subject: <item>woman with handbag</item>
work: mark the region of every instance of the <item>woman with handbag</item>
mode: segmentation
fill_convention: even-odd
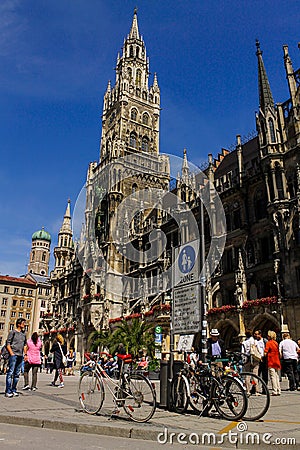
[[[62,335],[61,334],[57,334],[56,340],[55,340],[51,349],[50,352],[54,354],[54,362],[55,374],[54,379],[51,383],[52,386],[56,386],[56,382],[59,377],[60,385],[57,387],[64,388],[63,371],[65,368],[66,361],[66,357],[67,349],[65,344],[64,346],[64,339]]]

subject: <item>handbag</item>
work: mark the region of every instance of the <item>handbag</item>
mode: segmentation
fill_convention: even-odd
[[[60,343],[58,343],[62,357],[62,361],[63,365],[66,365],[67,363],[67,358],[63,353]]]
[[[262,361],[262,356],[259,351],[256,345],[255,344],[251,344],[250,349],[250,355],[253,362],[255,361],[259,362]]]

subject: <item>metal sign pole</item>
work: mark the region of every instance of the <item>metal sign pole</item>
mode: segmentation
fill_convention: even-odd
[[[206,282],[205,252],[205,245],[204,222],[204,209],[200,194],[199,198],[200,202],[200,219],[200,262],[199,260],[200,266],[200,277],[199,281],[200,285],[199,306],[199,311],[202,311],[201,342],[201,357],[203,362],[206,363],[207,361],[207,354],[208,350],[207,343],[208,332],[207,315],[207,309]]]

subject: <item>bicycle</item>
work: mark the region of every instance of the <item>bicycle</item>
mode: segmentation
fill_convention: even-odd
[[[184,366],[174,378],[172,382],[171,391],[173,403],[173,407],[176,412],[182,413],[186,411],[189,403],[200,415],[208,414],[209,410],[214,406],[217,411],[224,419],[231,420],[240,420],[244,415],[248,406],[245,390],[241,381],[231,376],[224,376],[220,377],[213,374],[210,365],[204,366],[192,372],[187,363]],[[192,382],[192,390],[191,387],[191,380]]]
[[[105,398],[105,393],[104,384],[112,396],[115,407],[115,413],[119,413],[119,407],[123,407],[126,414],[135,422],[148,422],[152,417],[156,408],[156,397],[155,392],[151,384],[147,378],[139,373],[133,372],[124,372],[124,366],[133,362],[130,355],[118,355],[119,360],[121,361],[119,378],[117,380],[110,377],[102,366],[100,361],[91,361],[86,364],[86,370],[82,372],[79,383],[78,393],[81,406],[86,413],[95,415],[99,413],[103,405]]]
[[[262,418],[268,410],[270,405],[270,394],[267,386],[261,377],[251,372],[244,372],[243,367],[249,360],[249,356],[238,352],[228,353],[228,358],[230,373],[240,378],[245,388],[248,400],[248,407],[245,415],[244,420],[254,421]]]

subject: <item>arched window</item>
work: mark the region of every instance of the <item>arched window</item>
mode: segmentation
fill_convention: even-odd
[[[140,49],[138,46],[136,49],[136,57],[139,58],[139,53]]]
[[[227,231],[231,231],[232,229],[232,224],[230,210],[227,204],[225,205],[224,206],[224,210],[225,214],[226,222]]]
[[[136,136],[135,133],[131,133],[130,136],[130,144],[129,142],[130,147],[135,148],[136,148],[136,144],[137,144],[136,140]]]
[[[263,191],[259,189],[259,190],[256,191],[254,198],[254,209],[256,221],[258,221],[265,217],[266,217],[267,211],[266,206],[267,208],[266,200]]]
[[[142,95],[143,100],[147,100],[147,93],[148,92],[144,91],[143,90]]]
[[[262,141],[262,145],[265,145],[266,143],[266,131],[264,122],[262,122],[261,125]]]
[[[236,229],[241,228],[241,209],[240,204],[237,200],[233,205],[233,212],[232,217],[233,225],[233,229]]]
[[[147,152],[149,149],[149,141],[147,137],[143,137],[142,140],[142,151],[143,151]]]
[[[149,117],[147,113],[144,113],[143,116],[142,120],[143,124],[148,125],[149,119]]]
[[[132,57],[134,56],[133,50],[133,46],[130,46],[129,51],[129,56]]]
[[[34,260],[35,256],[35,251],[33,251],[32,254],[32,260]]]
[[[274,123],[272,119],[270,117],[268,121],[270,136],[270,141],[272,142],[276,142],[275,135]]]
[[[137,120],[137,113],[138,113],[136,109],[134,107],[131,111],[131,119],[135,121]]]
[[[142,73],[140,69],[139,68],[136,72],[136,85],[140,86],[141,84],[141,79]]]
[[[138,187],[136,183],[135,182],[132,186],[132,191],[133,195],[135,192],[136,194],[137,188]]]
[[[42,257],[42,261],[45,262],[46,260],[46,252],[43,252]]]
[[[132,68],[130,67],[129,66],[127,70],[130,81],[132,78]]]
[[[64,240],[64,245],[66,248],[67,244],[67,237],[65,237]]]
[[[278,165],[276,165],[275,171],[276,185],[278,193],[278,199],[280,200],[284,198],[283,186],[282,173],[282,168]]]

